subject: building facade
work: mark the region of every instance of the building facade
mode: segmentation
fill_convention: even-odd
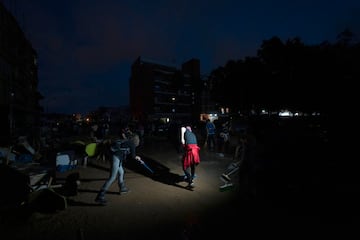
[[[42,96],[38,91],[38,77],[37,54],[23,32],[15,18],[5,7],[0,1],[0,107],[1,117],[0,124],[1,140],[5,141],[19,135],[29,135],[36,134],[40,121],[41,108],[39,102]]]
[[[135,120],[144,121],[159,121],[167,122],[175,120],[186,121],[191,121],[199,119],[199,112],[201,108],[200,97],[200,93],[202,84],[200,77],[200,62],[196,59],[192,59],[182,64],[181,69],[171,64],[166,64],[143,58],[139,56],[132,65],[131,70],[131,74],[129,83],[130,89],[130,105],[131,113]]]

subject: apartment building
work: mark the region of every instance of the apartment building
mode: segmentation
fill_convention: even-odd
[[[38,91],[38,77],[37,54],[23,32],[14,16],[8,11],[4,5],[0,2],[0,109],[1,117],[0,124],[1,140],[7,140],[12,137],[19,135],[29,135],[36,131],[35,129],[39,124],[41,109],[39,103],[41,95]]]
[[[189,121],[198,120],[201,108],[200,95],[202,83],[200,77],[200,61],[197,59],[192,59],[182,64],[180,68],[172,64],[167,64],[144,58],[140,56],[133,63],[131,69],[131,74],[129,82],[130,90],[130,105],[131,113],[134,119],[142,121],[155,121],[159,120],[165,123],[174,120],[181,120]]]

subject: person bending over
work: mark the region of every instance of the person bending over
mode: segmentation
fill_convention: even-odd
[[[130,140],[119,139],[110,144],[111,160],[111,165],[109,178],[105,182],[96,196],[95,201],[101,204],[105,205],[107,202],[105,198],[105,195],[109,188],[116,179],[117,177],[117,181],[119,188],[119,194],[125,194],[130,190],[125,186],[124,176],[124,172],[123,163],[129,158],[134,159],[140,162],[142,161],[140,156],[136,155],[136,147],[138,146],[138,142]]]
[[[187,126],[182,128],[182,138],[181,140],[183,144],[184,148],[184,152],[182,160],[182,164],[183,170],[185,174],[185,178],[188,182],[188,186],[186,187],[190,188],[194,187],[194,180],[196,167],[200,162],[200,156],[199,154],[200,148],[197,144],[197,139],[190,126]]]

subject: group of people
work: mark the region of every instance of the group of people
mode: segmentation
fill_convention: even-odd
[[[119,189],[119,194],[124,194],[130,191],[125,184],[123,163],[128,160],[134,160],[143,164],[144,163],[140,156],[136,154],[136,149],[139,145],[139,139],[132,136],[130,128],[123,128],[120,138],[111,142],[109,146],[111,154],[111,167],[109,176],[100,189],[94,201],[105,206],[107,202],[105,194],[116,179]],[[182,160],[182,169],[184,172],[184,179],[187,183],[186,188],[192,189],[194,186],[195,171],[196,167],[200,162],[200,153],[199,155],[200,148],[198,145],[196,135],[193,133],[190,125],[186,125],[181,128],[181,142],[184,150]]]
[[[109,123],[105,122],[101,123],[96,123],[91,126],[90,133],[90,137],[92,141],[96,142],[100,142],[108,135],[110,126],[109,127]]]
[[[230,132],[229,134],[230,128],[229,124],[230,125],[228,121],[221,124],[221,126],[218,130],[214,122],[207,118],[205,126],[206,130],[206,140],[205,145],[210,151],[214,151],[217,150],[220,157],[224,157],[224,154],[227,150],[230,140]]]

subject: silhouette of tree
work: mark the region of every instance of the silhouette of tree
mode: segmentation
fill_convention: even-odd
[[[317,45],[308,46],[303,43],[299,37],[289,39],[284,43],[276,36],[263,41],[257,53],[257,57],[247,57],[243,60],[229,60],[223,67],[219,67],[211,72],[210,77],[212,84],[211,94],[213,100],[220,104],[229,106],[234,110],[249,110],[251,106],[265,107],[275,111],[284,107],[308,111],[319,111],[330,112],[330,108],[336,106],[337,97],[340,91],[349,92],[355,90],[354,81],[360,77],[360,43],[356,41],[355,35],[350,30],[346,29],[338,35],[336,44],[325,41]],[[355,92],[349,96],[355,96]]]

